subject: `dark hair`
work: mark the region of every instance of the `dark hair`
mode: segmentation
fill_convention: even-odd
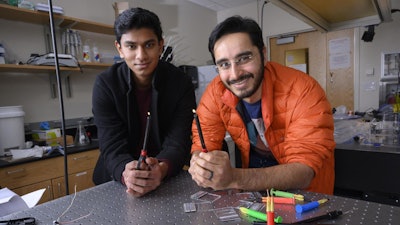
[[[114,26],[114,30],[116,37],[117,42],[120,44],[121,36],[127,32],[132,29],[136,29],[147,28],[152,29],[156,35],[159,41],[163,39],[162,37],[162,33],[161,23],[158,16],[154,13],[148,10],[141,8],[137,7],[135,8],[131,8],[124,11],[119,15],[115,21]]]
[[[214,62],[215,62],[214,50],[214,46],[217,41],[223,36],[228,34],[239,33],[247,33],[249,36],[253,45],[257,46],[259,50],[261,57],[262,61],[264,61],[264,57],[263,52],[264,44],[262,35],[262,31],[258,24],[252,19],[248,18],[244,18],[240,16],[233,16],[228,18],[216,26],[210,35],[209,40],[208,48],[210,52]]]

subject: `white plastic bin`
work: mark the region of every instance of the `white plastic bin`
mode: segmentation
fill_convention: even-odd
[[[25,113],[24,112],[22,106],[8,106],[4,107],[0,107],[0,156],[8,155],[10,149],[20,149],[24,148],[25,144],[24,118]]]

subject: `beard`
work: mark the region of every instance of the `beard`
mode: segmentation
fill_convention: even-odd
[[[225,82],[223,82],[226,88],[228,89],[236,96],[240,99],[247,98],[251,96],[257,91],[261,84],[263,79],[263,71],[264,67],[262,64],[258,72],[257,71],[256,75],[252,73],[248,73],[244,74],[237,79],[235,80],[229,80]],[[232,84],[235,84],[247,79],[254,79],[254,80],[250,87],[249,87],[245,89],[239,90],[231,87]]]

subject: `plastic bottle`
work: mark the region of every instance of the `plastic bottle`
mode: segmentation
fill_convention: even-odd
[[[92,47],[93,54],[93,58],[94,62],[98,62],[99,64],[100,60],[100,56],[99,51],[96,45],[97,44],[93,44],[93,49]]]
[[[86,62],[91,62],[91,54],[90,49],[89,40],[86,40],[84,45],[83,46],[83,61]]]

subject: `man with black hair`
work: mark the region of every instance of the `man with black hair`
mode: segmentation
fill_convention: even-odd
[[[194,90],[190,77],[186,75],[178,68],[169,63],[160,61],[164,46],[162,35],[161,22],[156,14],[148,10],[140,8],[131,8],[123,12],[116,20],[114,26],[116,38],[115,46],[124,62],[115,64],[99,75],[96,79],[93,90],[93,110],[94,118],[98,131],[100,154],[94,173],[93,179],[96,185],[112,180],[116,180],[126,185],[128,193],[138,197],[156,189],[164,178],[175,175],[181,171],[186,159],[190,156],[192,111],[196,104]],[[151,116],[149,128],[148,143],[146,148],[148,156],[143,164],[136,169],[145,134],[146,119],[149,112]]]

